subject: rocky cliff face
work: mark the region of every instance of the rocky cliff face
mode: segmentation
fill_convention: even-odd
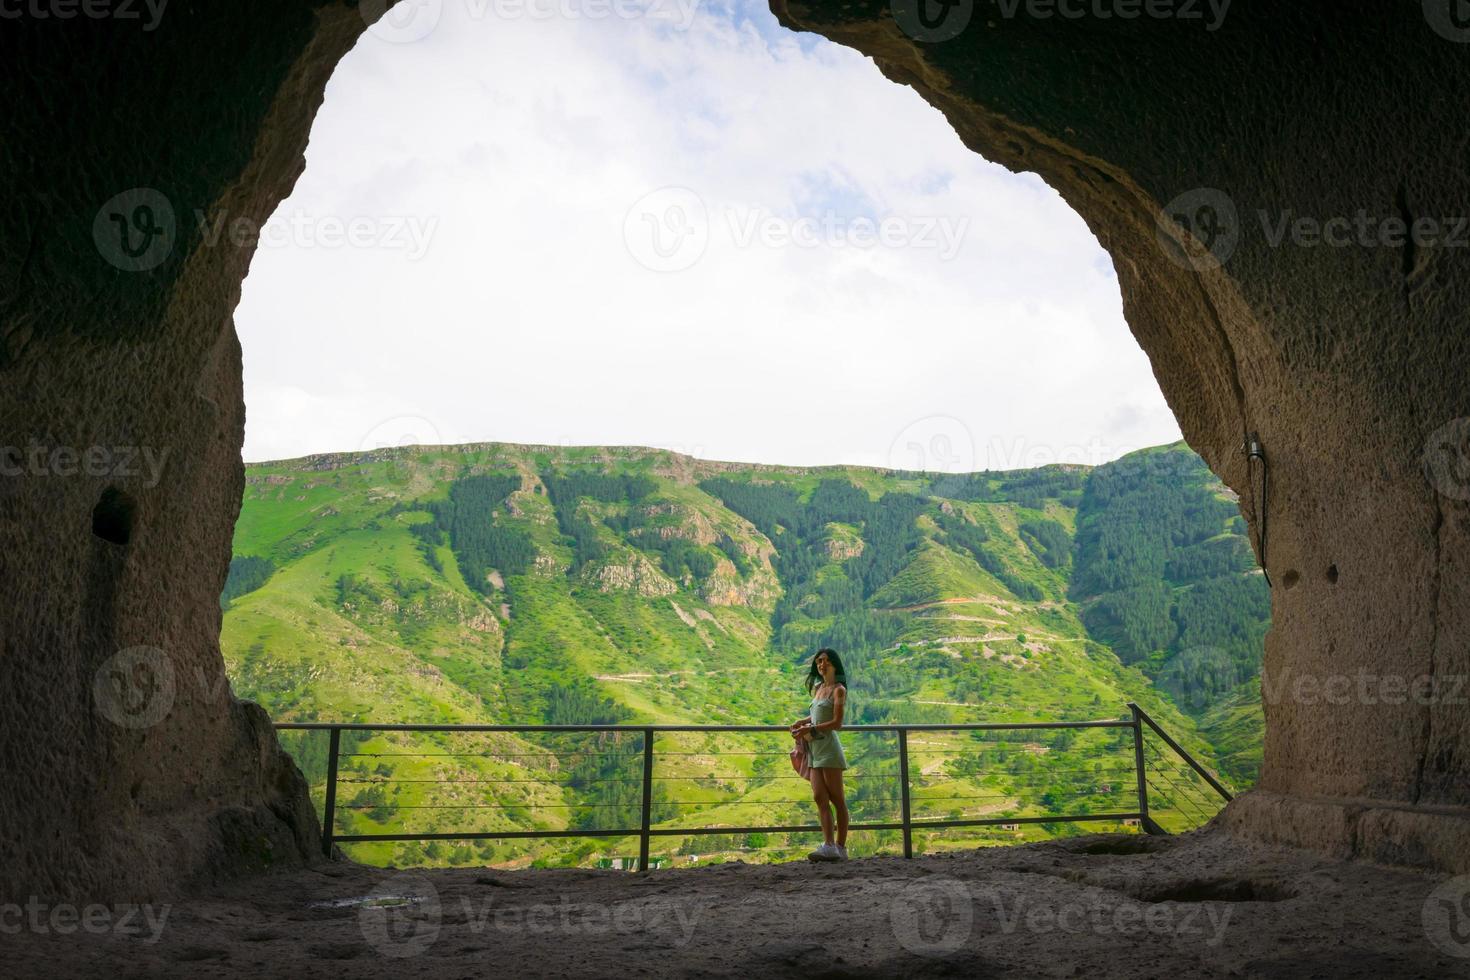
[[[629,592],[645,597],[652,597],[670,595],[677,591],[677,586],[648,560],[639,556],[626,564],[608,563],[588,568],[583,574],[584,578],[598,590],[604,592]]]
[[[968,23],[936,36],[903,3],[778,3],[783,22],[855,47],[943,111],[969,146],[1008,167],[1038,172],[1077,209],[1115,259],[1128,320],[1190,442],[1239,496],[1251,527],[1276,586],[1267,649],[1268,737],[1262,790],[1231,808],[1229,824],[1241,831],[1433,866],[1470,868],[1468,714],[1449,689],[1470,672],[1470,498],[1464,475],[1470,346],[1464,342],[1470,249],[1455,246],[1459,218],[1470,213],[1470,163],[1462,136],[1470,47],[1437,4],[1236,5],[1215,29],[1181,20],[1033,18],[950,4]],[[8,21],[0,70],[12,103],[0,159],[10,184],[0,208],[0,400],[6,473],[0,510],[0,740],[6,747],[7,791],[0,806],[0,890],[9,895],[126,897],[313,854],[315,831],[302,787],[259,716],[222,689],[218,604],[241,487],[241,365],[231,319],[252,248],[207,245],[189,215],[240,216],[263,224],[300,173],[309,126],[332,68],[366,27],[359,6],[274,1],[231,7],[177,1],[156,33],[88,19]],[[164,718],[143,728],[105,716],[93,688],[149,678],[133,707],[149,704],[170,670],[177,685]],[[1238,449],[1258,432],[1272,468],[1269,496]],[[158,473],[119,464],[126,446],[168,454]],[[135,236],[119,239],[110,213],[132,220]]]

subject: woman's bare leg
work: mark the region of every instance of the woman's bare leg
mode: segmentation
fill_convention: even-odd
[[[809,778],[818,812],[819,820],[826,843],[833,843],[833,817],[829,804],[829,795],[823,774],[826,770],[818,768],[811,768]]]
[[[845,792],[843,782],[843,770],[839,768],[826,768],[819,770],[823,775],[826,792],[836,811],[836,844],[845,847],[849,823],[849,813],[845,800]]]

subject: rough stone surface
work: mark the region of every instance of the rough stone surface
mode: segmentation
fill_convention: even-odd
[[[1274,627],[1266,643],[1267,743],[1262,787],[1286,803],[1233,808],[1234,826],[1352,853],[1355,839],[1430,865],[1465,852],[1465,826],[1453,811],[1470,803],[1469,711],[1448,697],[1403,701],[1401,683],[1470,676],[1470,515],[1463,419],[1470,415],[1470,346],[1465,339],[1470,250],[1448,244],[1407,247],[1272,245],[1258,218],[1454,220],[1470,213],[1470,147],[1462,133],[1470,48],[1437,35],[1414,2],[1235,4],[1218,31],[1183,21],[1029,19],[974,6],[971,28],[946,43],[915,44],[895,26],[889,3],[865,0],[779,6],[784,21],[858,48],[945,113],[968,145],[1008,167],[1038,172],[1079,211],[1115,259],[1128,320],[1190,442],[1235,491],[1258,540],[1269,513]],[[332,69],[365,27],[357,6],[270,0],[236,6],[173,0],[155,31],[116,19],[7,18],[0,34],[0,77],[9,96],[0,174],[0,461],[11,475],[0,480],[0,741],[6,789],[0,799],[0,894],[137,898],[267,865],[310,861],[318,836],[300,778],[257,712],[229,697],[218,647],[218,605],[241,488],[241,353],[230,320],[253,249],[209,240],[199,218],[263,223],[300,174],[308,131]],[[1240,213],[1240,241],[1222,267],[1197,270],[1159,244],[1160,207],[1200,187],[1225,191]],[[176,680],[169,712],[147,727],[121,725],[96,708],[98,674],[123,692],[164,662]],[[135,235],[129,243],[162,242],[159,262],[133,272],[110,214],[142,222],[139,187],[167,237]],[[1381,801],[1331,839],[1302,815],[1312,799]],[[1272,490],[1266,511],[1238,450],[1245,432],[1258,431],[1271,459]],[[102,454],[104,472],[78,474],[74,456],[30,467],[31,448]],[[1371,696],[1321,694],[1324,681],[1388,678]],[[162,469],[118,468],[125,447],[151,448]],[[138,646],[161,652],[140,663],[111,659]]]
[[[1235,4],[1216,31],[1182,19],[1029,18],[1025,3],[1009,18],[997,4],[954,5],[958,17],[974,9],[968,28],[953,40],[917,45],[894,19],[905,3],[772,1],[787,26],[816,31],[869,55],[889,78],[910,85],[945,114],[965,143],[992,161],[1040,175],[1078,211],[1114,259],[1128,320],[1188,441],[1237,494],[1260,558],[1260,535],[1268,530],[1265,565],[1275,584],[1263,679],[1267,729],[1261,789],[1286,796],[1391,803],[1388,851],[1422,857],[1470,854],[1470,462],[1470,230],[1470,155],[1461,125],[1470,79],[1470,47],[1434,31],[1425,5],[1368,3]],[[1212,253],[1159,218],[1204,189],[1233,206],[1238,220]],[[1366,828],[1346,819],[1336,840],[1305,817],[1283,821],[1280,800],[1270,806],[1243,805],[1234,823],[1245,830],[1271,812],[1270,835],[1350,852]],[[1240,448],[1250,432],[1258,433],[1271,465],[1267,501]],[[1393,223],[1435,222],[1439,243],[1384,244]],[[1304,218],[1332,229],[1337,245],[1281,225]],[[1366,216],[1370,245],[1360,244],[1360,215]],[[1409,820],[1405,805],[1423,807],[1423,821]]]
[[[1464,808],[1396,803],[1377,800],[1309,797],[1257,790],[1241,797],[1222,811],[1212,827],[1243,837],[1307,847],[1338,858],[1371,860],[1378,863],[1470,874],[1470,849],[1467,845],[1465,823],[1470,816]]]
[[[170,894],[183,885],[283,863],[298,866],[319,851],[319,833],[297,767],[279,748],[265,713],[232,697],[218,645],[222,589],[243,485],[242,362],[231,318],[252,249],[206,242],[195,214],[263,222],[288,192],[301,167],[306,135],[330,71],[363,26],[354,10],[269,2],[249,9],[171,3],[156,31],[117,21],[8,18],[0,34],[0,72],[20,109],[7,115],[0,167],[7,176],[0,204],[0,452],[17,451],[0,480],[0,736],[5,788],[0,795],[0,892],[5,898],[147,898]],[[170,203],[175,221],[155,268],[129,272],[117,239],[93,238],[98,214],[113,196],[143,186]]]
[[[136,917],[143,935],[25,933],[7,940],[7,965],[16,978],[43,977],[444,977],[918,977],[997,978],[1081,977],[1298,978],[1470,977],[1470,941],[1447,928],[1451,910],[1438,903],[1466,894],[1470,880],[1394,870],[1209,834],[1176,838],[1100,835],[1056,843],[915,858],[869,858],[841,864],[725,865],[644,873],[575,870],[402,872],[337,864],[226,885]],[[163,922],[154,942],[147,922]]]

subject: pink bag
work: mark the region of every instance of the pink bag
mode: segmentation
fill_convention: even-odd
[[[790,754],[791,762],[796,773],[805,779],[809,779],[811,771],[808,740],[804,738],[798,738]]]

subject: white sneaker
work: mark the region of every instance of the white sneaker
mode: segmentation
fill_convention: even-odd
[[[808,860],[820,862],[840,860],[836,847],[830,843],[824,843],[808,854]]]
[[[845,861],[849,859],[845,846],[839,845],[834,845],[834,849],[836,856],[836,860]]]

